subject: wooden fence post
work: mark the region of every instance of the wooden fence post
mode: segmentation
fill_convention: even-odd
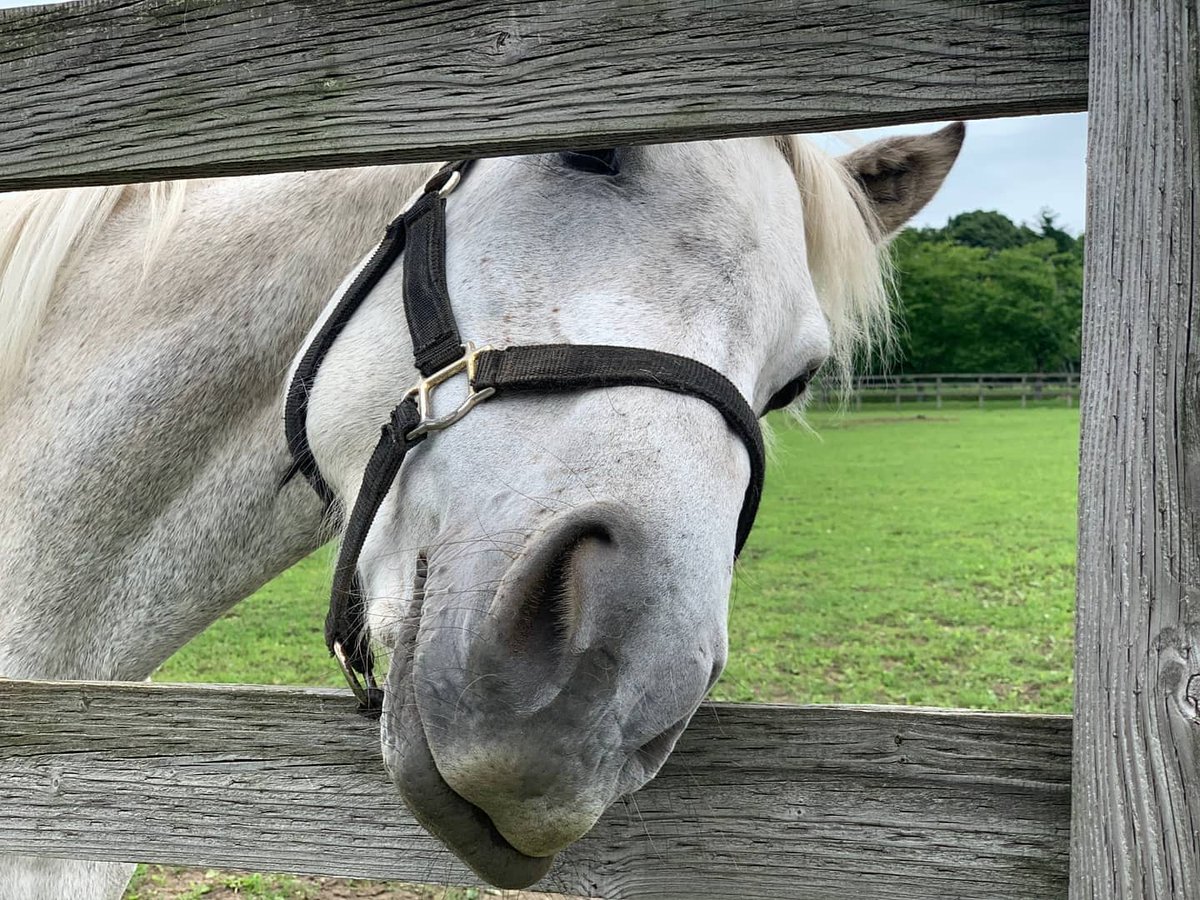
[[[1071,882],[1071,900],[1144,900],[1200,897],[1200,438],[1200,173],[1198,64],[1200,0],[1096,0],[1092,3],[1086,281],[1083,366]]]

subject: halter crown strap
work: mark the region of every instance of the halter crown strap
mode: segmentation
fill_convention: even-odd
[[[403,294],[406,317],[412,341],[416,368],[426,377],[451,364],[462,355],[462,343],[450,304],[445,271],[446,238],[445,229],[445,197],[438,193],[425,193],[406,216],[408,236],[407,252],[409,260],[418,260],[418,265],[405,265],[403,272]]]
[[[431,241],[440,248],[437,255],[413,254],[421,263],[405,267],[405,307],[416,348],[418,334],[425,336],[416,362],[423,374],[449,351],[459,352],[459,338],[452,313],[444,276],[445,234],[445,199],[443,192],[449,184],[457,183],[473,161],[465,160],[444,165],[429,181],[414,203],[387,225],[382,241],[345,291],[333,311],[308,346],[298,363],[286,396],[284,423],[286,441],[293,459],[293,470],[302,473],[328,508],[336,498],[321,474],[308,441],[306,422],[310,394],[324,358],[351,318],[409,243],[411,232],[417,247],[426,248]],[[422,326],[420,333],[413,328],[413,320],[423,321],[427,318],[438,325]],[[409,301],[410,281],[419,292],[411,307]]]
[[[326,644],[337,659],[365,714],[378,716],[384,695],[373,679],[374,662],[365,627],[365,600],[358,574],[359,558],[370,528],[409,451],[432,433],[456,422],[477,403],[492,396],[528,393],[564,393],[619,386],[651,387],[700,398],[715,408],[747,448],[751,469],[737,528],[735,556],[741,551],[755,519],[764,480],[765,452],[756,414],[738,390],[724,375],[695,360],[655,350],[620,346],[551,344],[479,349],[461,341],[450,302],[445,275],[445,197],[461,179],[471,163],[459,161],[440,170],[413,204],[389,225],[383,241],[352,282],[300,360],[287,395],[285,430],[296,470],[302,472],[327,505],[335,499],[315,461],[305,432],[308,398],[322,360],[351,317],[403,250],[404,254],[403,299],[417,367],[424,378],[395,407],[367,464],[343,537],[334,576],[325,630]],[[469,393],[455,412],[437,419],[432,416],[429,395],[439,384],[462,371],[468,376]]]

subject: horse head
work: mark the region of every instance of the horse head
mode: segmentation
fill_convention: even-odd
[[[750,454],[712,404],[646,384],[497,398],[411,450],[363,541],[357,572],[371,638],[391,655],[381,722],[384,760],[414,815],[487,880],[502,886],[525,886],[545,874],[555,854],[587,832],[613,800],[638,789],[656,774],[727,660],[727,613],[739,519],[751,473]],[[462,337],[490,345],[583,344],[646,348],[696,360],[725,377],[756,413],[800,395],[808,377],[824,364],[846,370],[855,349],[887,332],[885,239],[933,196],[958,152],[964,129],[958,124],[933,134],[877,142],[838,161],[800,140],[761,138],[479,160],[445,205],[444,282]],[[342,509],[352,508],[382,422],[418,375],[403,305],[403,258],[380,278],[329,350],[308,396],[308,437],[314,458]]]

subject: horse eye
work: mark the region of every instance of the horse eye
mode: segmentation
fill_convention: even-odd
[[[787,384],[772,396],[768,402],[765,411],[768,412],[784,408],[796,400],[806,389],[811,380],[821,368],[821,364],[816,364]]]
[[[797,399],[806,389],[809,379],[808,375],[803,375],[794,379],[774,394],[767,403],[765,411],[769,412],[785,408]]]
[[[619,174],[620,168],[618,149],[599,149],[597,150],[568,150],[560,153],[560,159],[569,167],[586,173],[613,176]]]

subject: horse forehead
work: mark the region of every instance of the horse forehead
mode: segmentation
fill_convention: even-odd
[[[642,145],[629,148],[636,160],[623,174],[632,175],[632,187],[648,201],[696,203],[692,212],[701,213],[718,204],[761,206],[760,198],[754,196],[774,187],[774,177],[790,176],[790,165],[779,141],[770,137]],[[470,180],[492,182],[491,201],[499,204],[518,196],[508,178],[521,176],[530,169],[551,173],[560,167],[556,153],[537,156],[500,157],[481,161],[479,174]],[[556,184],[557,190],[545,190],[544,183],[529,197],[552,203],[563,200],[580,181],[565,177]]]
[[[505,208],[524,224],[521,230],[531,247],[571,245],[573,251],[603,254],[615,246],[603,242],[624,239],[639,246],[641,256],[651,256],[655,250],[687,257],[740,257],[757,248],[766,231],[799,228],[803,213],[800,196],[785,158],[772,137],[640,146],[631,149],[638,156],[626,173],[629,180],[616,190],[597,189],[587,178],[555,177],[558,164],[552,157],[536,158],[545,179],[529,180],[513,191],[507,177],[523,178],[519,169],[497,170],[487,207],[493,212]],[[600,235],[602,241],[589,245],[580,239],[585,234]],[[510,158],[499,162],[526,166],[530,161]],[[487,209],[477,209],[474,214],[485,221],[489,216]],[[521,235],[505,233],[507,247]]]
[[[541,314],[546,296],[570,298],[551,311],[562,322],[685,320],[691,330],[720,330],[730,342],[742,334],[760,334],[766,321],[779,321],[779,305],[814,300],[804,262],[802,205],[791,171],[773,139],[755,139],[634,147],[625,184],[606,181],[606,176],[569,174],[554,156],[513,157],[489,161],[467,179],[464,192],[452,196],[448,207],[449,273],[462,302],[461,315],[495,311],[502,297],[505,323],[529,326],[528,315]],[[570,334],[574,340],[587,340],[590,334]]]

